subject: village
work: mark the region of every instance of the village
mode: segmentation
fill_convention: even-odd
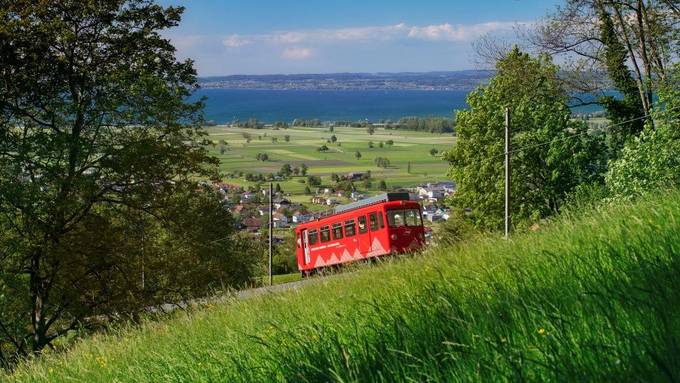
[[[316,218],[324,212],[342,204],[357,201],[371,196],[364,192],[355,190],[349,191],[329,186],[318,186],[309,198],[309,203],[292,202],[289,195],[283,191],[275,191],[272,200],[272,225],[274,229],[287,229]],[[262,186],[245,188],[241,186],[223,182],[212,185],[223,197],[223,203],[233,215],[238,229],[258,236],[268,224],[269,206],[269,188]],[[450,210],[445,204],[445,199],[455,193],[455,183],[451,181],[440,181],[427,183],[411,188],[402,188],[396,191],[407,192],[411,193],[411,199],[419,201],[422,207],[423,221],[430,226],[435,223],[447,220],[450,215]],[[349,173],[343,177],[348,180],[359,178],[361,174]]]

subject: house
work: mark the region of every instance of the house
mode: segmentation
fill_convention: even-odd
[[[365,198],[365,195],[356,191],[354,191],[350,194],[350,198],[355,201]]]
[[[354,181],[360,180],[367,174],[364,172],[351,172],[347,174],[347,179]]]
[[[279,213],[274,213],[272,223],[274,228],[283,228],[287,227],[289,222],[287,217],[283,214]]]
[[[243,220],[243,224],[246,226],[246,230],[250,232],[258,232],[261,227],[263,222],[262,219],[257,218],[253,217],[251,217]]]
[[[326,204],[326,198],[324,197],[319,196],[315,196],[311,198],[311,202],[314,204]]]
[[[291,204],[292,203],[288,200],[284,198],[276,198],[273,200],[273,204],[276,209],[279,209],[283,207],[289,207]]]

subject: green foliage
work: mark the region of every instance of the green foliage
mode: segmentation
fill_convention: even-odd
[[[597,101],[604,106],[608,118],[615,124],[619,124],[607,131],[607,140],[611,157],[617,157],[625,142],[631,138],[636,136],[642,131],[644,124],[644,119],[623,123],[621,122],[636,118],[646,115],[640,96],[638,88],[627,65],[628,57],[627,50],[619,40],[610,16],[601,5],[598,10],[600,25],[600,38],[605,48],[604,53],[604,60],[608,75],[617,90],[623,94],[623,99],[619,100],[612,96],[603,96]]]
[[[664,86],[660,88],[658,101],[653,114],[654,125],[648,124],[640,136],[628,142],[621,152],[620,157],[609,164],[609,170],[605,178],[607,186],[613,198],[631,198],[661,189],[675,187],[680,185],[680,85],[680,64],[676,64],[672,71],[672,75]]]
[[[388,168],[390,165],[390,160],[387,158],[381,157],[378,157],[374,158],[374,164],[379,167],[384,168]]]
[[[266,153],[257,153],[256,158],[259,161],[268,161],[269,159],[269,155]]]
[[[321,145],[318,149],[317,147],[317,151],[321,152],[325,152],[329,151],[329,150],[328,146],[324,144],[325,145]]]
[[[454,132],[454,120],[450,118],[438,117],[405,117],[396,122],[390,122],[386,125],[386,129],[395,129],[419,131],[426,131],[432,133],[450,133]]]
[[[17,355],[40,354],[44,348],[73,330],[93,328],[105,318],[130,318],[151,304],[206,293],[218,278],[226,285],[241,283],[250,276],[246,260],[235,256],[228,244],[234,225],[215,194],[198,191],[195,179],[217,178],[217,159],[209,155],[200,102],[187,103],[197,84],[192,61],[177,62],[174,48],[162,34],[179,23],[183,8],[163,7],[144,0],[97,2],[67,0],[56,2],[17,0],[0,5],[0,227],[0,293],[4,298],[0,317],[0,363],[9,363]]]
[[[379,190],[386,191],[388,188],[386,183],[385,180],[380,180],[379,186]]]
[[[598,180],[604,168],[602,139],[588,134],[584,123],[570,120],[570,111],[566,105],[567,95],[557,79],[557,67],[545,56],[532,58],[515,48],[497,64],[497,75],[491,79],[489,84],[470,93],[467,99],[470,109],[457,113],[457,142],[445,157],[451,164],[449,175],[458,183],[458,189],[451,201],[459,209],[472,208],[472,221],[479,227],[498,230],[503,225],[504,196],[503,179],[504,173],[504,108],[511,108],[511,140],[514,151],[512,155],[512,214],[515,223],[540,219],[556,212],[560,207],[565,196],[578,185]]]
[[[361,159],[362,155],[360,151],[355,151],[355,154],[354,155],[357,160]]]
[[[680,336],[680,249],[680,194],[676,193],[603,211],[571,221],[558,222],[538,232],[515,236],[511,241],[487,237],[477,241],[439,248],[423,255],[328,278],[312,280],[289,291],[250,295],[246,299],[222,300],[163,323],[150,323],[139,329],[123,329],[78,343],[65,355],[52,356],[20,366],[12,376],[0,376],[0,380],[11,382],[115,381],[119,382],[198,381],[252,382],[277,380],[369,382],[458,381],[665,381],[680,373],[676,349]]]

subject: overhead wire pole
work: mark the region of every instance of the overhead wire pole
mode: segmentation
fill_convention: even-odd
[[[505,107],[505,127],[504,131],[505,135],[505,205],[505,218],[504,227],[505,239],[509,238],[510,226],[511,226],[510,207],[511,202],[510,195],[510,180],[511,176],[510,159],[510,152],[511,148],[510,143],[510,125],[509,108]]]
[[[274,183],[270,182],[269,189],[269,219],[268,228],[269,226],[268,235],[269,239],[268,260],[268,264],[269,286],[273,285],[272,259],[273,232],[273,184]]]

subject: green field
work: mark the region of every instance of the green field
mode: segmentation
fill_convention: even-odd
[[[20,366],[13,375],[0,378],[12,382],[249,382],[272,381],[306,382],[521,381],[677,381],[680,372],[680,193],[676,193],[593,212],[577,219],[564,218],[535,232],[514,236],[510,241],[491,238],[431,250],[424,254],[313,281],[297,289],[218,304],[137,328],[123,329],[85,339],[64,354],[54,354]]]
[[[221,161],[221,170],[226,173],[237,171],[257,173],[277,173],[285,162],[296,167],[304,163],[309,167],[308,174],[321,176],[325,184],[330,184],[330,176],[334,173],[341,175],[353,172],[370,170],[375,179],[371,190],[377,190],[379,179],[384,179],[389,187],[407,187],[430,181],[445,180],[448,164],[438,156],[431,156],[429,152],[435,147],[440,153],[451,148],[456,138],[449,134],[436,134],[410,131],[377,129],[373,135],[369,135],[364,128],[336,127],[332,133],[326,128],[306,128],[300,127],[276,130],[270,129],[250,129],[222,126],[208,127],[210,138],[216,145],[212,150]],[[305,186],[303,177],[295,177],[279,183],[285,192],[299,195],[303,193]],[[377,167],[373,162],[376,157],[388,158],[392,165],[386,169]],[[241,185],[250,184],[242,178],[225,178],[226,182]],[[259,152],[269,154],[269,161],[257,161],[256,156]],[[227,140],[226,153],[220,154],[220,140]],[[316,149],[325,144],[330,148],[329,152],[320,152]],[[326,142],[332,135],[336,135],[338,141],[332,144]],[[394,145],[385,145],[381,149],[378,143],[392,140]],[[252,141],[248,144],[243,136],[244,132],[252,136]],[[358,161],[355,157],[356,150],[363,155]],[[290,135],[290,142],[285,142],[284,135]],[[369,141],[374,142],[374,148],[369,149]],[[272,143],[272,137],[279,139],[276,143]],[[412,172],[408,173],[408,162]]]

